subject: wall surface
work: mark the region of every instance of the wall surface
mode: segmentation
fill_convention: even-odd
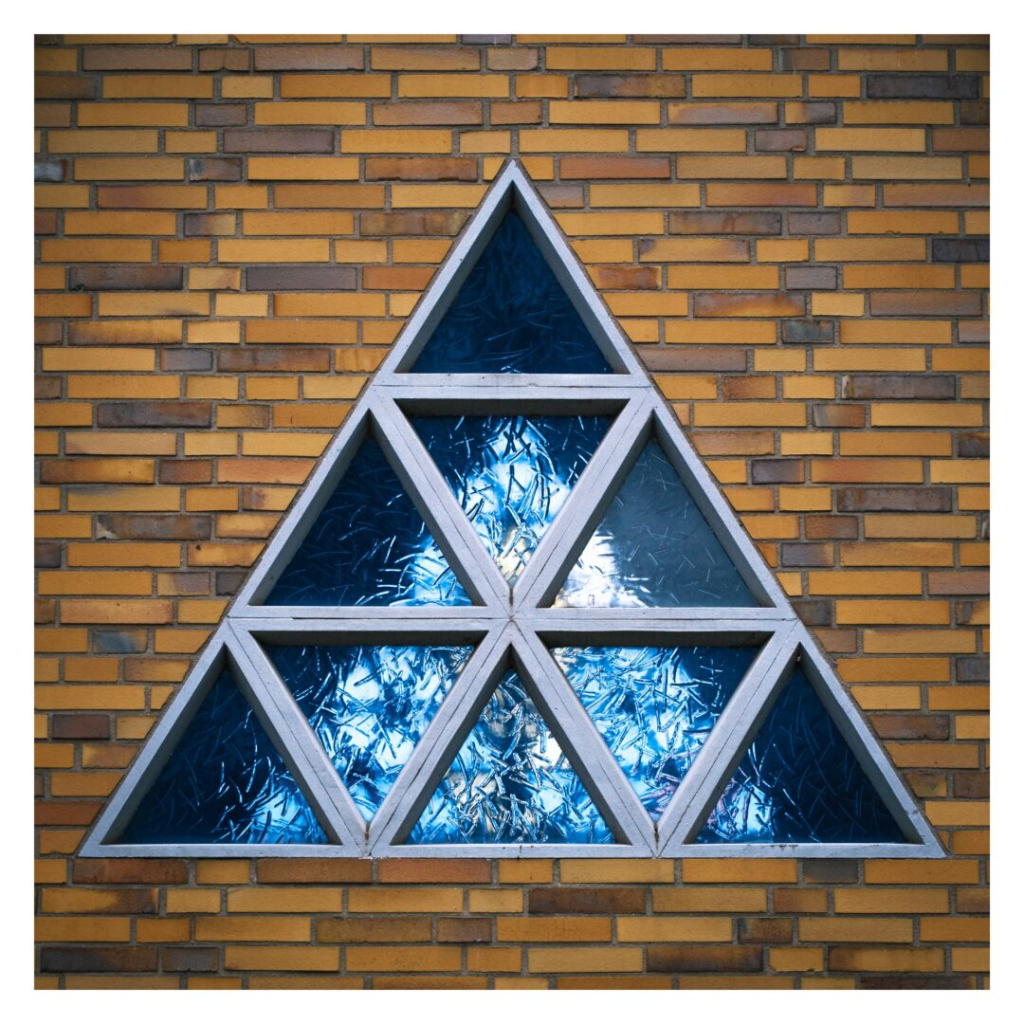
[[[982,987],[987,977],[988,830],[987,38],[938,36],[338,37],[38,37],[36,54],[37,522],[37,984],[43,987],[777,987]],[[110,861],[77,859],[74,853],[280,518],[506,157],[520,156],[599,289],[950,851],[939,861]]]

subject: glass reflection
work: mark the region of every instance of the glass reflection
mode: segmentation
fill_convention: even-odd
[[[480,537],[508,582],[514,583],[608,429],[609,417],[521,416],[414,417],[412,423]]]
[[[795,843],[905,842],[905,837],[798,665],[697,838],[698,843]]]
[[[411,844],[450,843],[612,843],[614,839],[608,827],[514,669],[505,673],[406,842]]]
[[[470,647],[289,645],[265,648],[364,817],[369,821],[379,808],[474,648]]]
[[[212,686],[158,778],[146,794],[118,842],[143,844],[160,843],[327,843],[327,838],[286,765],[233,679],[230,669],[225,668]]]
[[[471,602],[375,439],[366,437],[335,490],[274,587],[266,603],[270,605],[336,606],[467,605]]]
[[[656,821],[660,817],[753,660],[757,650],[747,647],[733,648],[700,646],[692,647],[568,647],[551,651],[647,810]]]
[[[747,607],[757,605],[741,576],[655,438],[648,442],[568,576],[553,606],[557,607]]]
[[[471,373],[604,374],[612,371],[573,305],[517,214],[510,212],[503,219],[424,348],[412,370],[421,373]]]

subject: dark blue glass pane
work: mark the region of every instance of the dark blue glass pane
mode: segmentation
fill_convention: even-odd
[[[465,605],[471,602],[412,502],[404,490],[378,443],[371,437],[365,439],[327,503],[265,602],[270,605],[328,606]]]
[[[903,835],[799,666],[796,668],[697,838],[699,843],[795,843],[905,842]]]
[[[576,773],[514,670],[505,673],[406,842],[411,844],[458,843],[612,843],[614,838]]]
[[[303,646],[267,646],[267,651],[364,816],[368,821],[376,813],[468,658],[473,647],[307,645]]]
[[[646,445],[569,575],[555,601],[555,607],[682,607],[686,606],[745,607],[757,605],[748,588],[656,439]]]
[[[465,417],[416,417],[411,421],[505,578],[514,583],[609,427],[609,417],[521,416],[473,416]]]
[[[328,840],[293,777],[226,667],[205,697],[178,744],[118,841],[124,843],[324,843]]]
[[[573,647],[553,649],[553,654],[645,807],[654,819],[659,819],[755,656],[756,648],[691,647]]]
[[[580,317],[520,219],[513,211],[505,216],[419,356],[412,371],[424,373],[526,373],[599,374],[612,372]]]

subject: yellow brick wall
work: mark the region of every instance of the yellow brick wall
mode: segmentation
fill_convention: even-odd
[[[974,988],[986,984],[988,865],[988,497],[987,478],[988,44],[985,36],[291,37],[287,36],[52,36],[36,37],[37,581],[37,983],[42,987],[556,987]],[[259,552],[505,159],[520,157],[594,281],[797,607],[828,653],[951,854],[945,861],[426,861],[85,861],[74,853]]]

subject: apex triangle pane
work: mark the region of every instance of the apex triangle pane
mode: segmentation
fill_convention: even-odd
[[[682,647],[589,647],[555,648],[552,653],[643,804],[655,821],[661,816],[757,653],[757,648],[706,646]]]
[[[515,670],[506,671],[406,841],[413,845],[432,844],[613,843],[613,835]]]
[[[905,843],[903,833],[798,664],[696,839],[697,843]]]
[[[610,426],[610,417],[528,416],[413,417],[413,425],[474,528],[508,582],[513,583],[533,553],[541,537],[552,522]]]
[[[366,821],[372,819],[473,651],[472,646],[378,646],[310,644],[306,645],[269,645],[265,648]]]
[[[508,210],[423,349],[412,370],[417,373],[474,373],[603,374],[613,372],[519,215]]]
[[[135,844],[274,843],[322,844],[329,841],[287,766],[235,682],[230,668],[225,667],[212,685],[164,767],[140,803],[118,842]]]
[[[652,438],[645,446],[599,524],[568,575],[554,603],[556,607],[747,607],[758,605],[739,572],[656,439]]]
[[[265,603],[269,605],[337,606],[470,605],[470,599],[375,439],[366,437],[331,496],[276,583]]]

